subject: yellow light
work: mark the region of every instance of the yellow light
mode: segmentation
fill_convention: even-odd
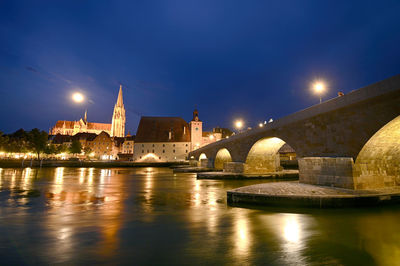
[[[320,93],[321,93],[325,90],[325,86],[322,82],[318,82],[314,84],[314,88],[315,92]]]
[[[244,124],[242,120],[239,120],[235,121],[235,126],[237,129],[241,129],[242,128]]]
[[[214,138],[213,134],[212,136],[211,134],[209,137],[210,140],[213,140]]]
[[[263,123],[259,123],[259,126],[260,128],[263,127]]]
[[[76,102],[77,103],[79,103],[83,101],[84,99],[84,98],[83,94],[79,93],[80,92],[76,92],[72,94],[72,100]]]

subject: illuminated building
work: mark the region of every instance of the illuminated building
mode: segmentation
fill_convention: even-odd
[[[79,133],[90,133],[99,134],[104,131],[111,136],[121,137],[125,137],[125,125],[126,119],[122,93],[122,85],[120,88],[116,104],[115,103],[112,119],[112,123],[95,123],[87,121],[87,112],[85,112],[84,118],[82,118],[78,121],[71,121],[61,120],[57,121],[55,126],[50,130],[49,134],[52,135],[57,135],[57,134],[74,136]]]

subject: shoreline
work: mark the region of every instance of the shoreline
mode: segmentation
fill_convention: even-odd
[[[0,168],[33,168],[60,167],[74,167],[78,168],[83,167],[104,168],[131,167],[133,168],[138,167],[168,167],[172,168],[183,165],[188,165],[188,162],[162,162],[158,163],[144,162],[115,161],[80,161],[58,160],[43,160],[40,166],[40,161],[34,160],[25,160],[23,164],[21,160],[0,160]]]

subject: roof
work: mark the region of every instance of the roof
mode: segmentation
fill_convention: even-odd
[[[62,144],[66,142],[71,142],[72,138],[70,135],[64,135],[59,134],[55,135],[52,139],[52,143],[55,144]]]
[[[96,123],[88,122],[87,125],[87,129],[100,130],[110,131],[111,129],[111,124],[109,123]],[[56,122],[55,128],[63,128],[65,124],[65,128],[67,129],[73,129],[75,124],[79,124],[79,121],[72,121],[60,120]]]
[[[179,117],[141,117],[138,128],[135,140],[136,143],[147,142],[190,142],[190,134],[189,127],[186,121]]]
[[[290,146],[286,143],[280,148],[279,153],[295,153],[295,150]]]
[[[97,135],[98,134],[92,133],[79,133],[75,134],[72,138],[74,140],[84,140],[91,141],[95,139]]]
[[[87,125],[87,129],[102,130],[107,131],[111,131],[111,123],[93,123],[89,122]]]
[[[134,135],[129,135],[125,137],[125,140],[128,141],[135,141],[135,137],[137,136]]]

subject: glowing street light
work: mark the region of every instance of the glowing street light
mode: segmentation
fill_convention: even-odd
[[[260,128],[264,126],[264,124],[263,123],[259,123],[259,126]]]
[[[83,102],[84,98],[84,95],[78,92],[76,92],[72,94],[72,100],[77,103],[79,103]]]
[[[237,130],[239,131],[243,128],[244,124],[242,120],[236,120],[234,124]]]
[[[319,95],[320,99],[320,104],[322,101],[322,95],[326,89],[326,86],[323,82],[319,81],[318,81],[313,84],[313,86],[314,92]]]

